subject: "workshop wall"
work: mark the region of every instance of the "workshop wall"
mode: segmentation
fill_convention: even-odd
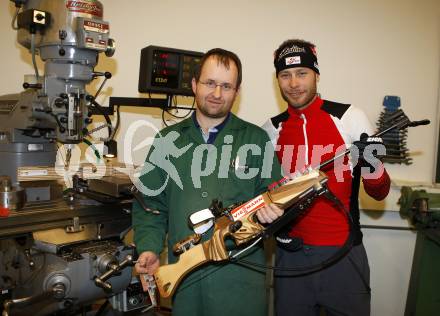
[[[383,108],[382,102],[385,95],[397,95],[401,97],[402,107],[409,117],[416,120],[426,118],[432,119],[431,125],[409,130],[407,146],[412,153],[413,165],[387,165],[393,179],[431,182],[434,176],[438,129],[438,104],[440,57],[440,2],[436,0],[372,0],[368,1],[334,0],[295,1],[291,0],[227,0],[214,2],[197,0],[180,1],[174,0],[147,1],[143,0],[118,1],[102,0],[105,20],[110,22],[110,32],[117,45],[113,58],[101,57],[97,70],[113,72],[113,76],[98,100],[106,106],[109,96],[130,97],[147,96],[137,93],[140,50],[149,44],[198,51],[205,51],[216,46],[235,51],[243,61],[243,81],[241,95],[233,110],[238,116],[260,125],[269,117],[287,108],[278,92],[272,61],[274,49],[287,38],[302,38],[316,43],[321,75],[319,91],[324,99],[353,104],[363,109],[374,124]],[[407,231],[367,230],[365,241],[370,257],[373,290],[372,315],[403,316],[414,244],[414,233]],[[3,0],[0,4],[0,30],[2,45],[0,52],[0,95],[20,92],[24,75],[33,72],[30,54],[16,43],[16,32],[9,26],[15,9],[11,2]],[[390,196],[384,203],[374,203],[362,196],[362,206],[367,209],[383,210],[374,216],[368,213],[363,214],[362,223],[384,226],[388,225],[407,226],[406,220],[400,219],[399,214],[388,210],[399,210],[396,202],[400,192],[396,186]],[[142,119],[161,129],[161,110],[123,107],[120,131],[117,136],[119,152],[123,152],[124,139],[131,124]],[[135,134],[134,144],[153,134],[151,129],[143,135]],[[146,148],[134,154],[136,163],[140,163],[145,155]],[[90,89],[98,88],[96,82]],[[189,103],[182,98],[181,103]]]

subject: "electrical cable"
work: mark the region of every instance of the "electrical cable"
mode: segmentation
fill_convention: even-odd
[[[235,255],[230,256],[230,259],[234,259],[238,257],[241,254],[252,248],[254,246],[263,239],[261,238],[263,237],[260,237],[258,238],[250,245],[234,254]],[[231,252],[228,253],[231,254]]]
[[[18,14],[21,8],[22,7],[17,7],[13,18],[11,24],[12,29],[14,30],[18,30],[19,28],[20,27],[16,26],[16,22]]]
[[[182,116],[179,116],[174,114],[169,111],[171,109],[164,109],[167,113],[175,118],[181,119],[185,119],[186,118],[191,114],[193,109],[194,109],[195,101],[195,97],[193,97],[193,102],[191,108],[189,108],[187,109],[188,113]],[[175,95],[173,98],[173,105],[176,106],[177,106],[177,98]]]
[[[182,116],[179,116],[172,113],[169,110],[173,108],[162,108],[162,116],[161,114],[163,124],[167,127],[170,125],[166,122],[165,116],[165,112],[171,116],[177,119],[184,119],[188,117],[192,112],[193,109],[194,111],[195,101],[195,97],[193,97],[193,102],[191,108],[186,109],[184,109],[188,111],[188,113]],[[176,96],[173,96],[172,99],[174,104],[172,105],[176,106],[177,104],[177,100]]]
[[[108,129],[108,137],[106,138],[101,138],[100,140],[105,142],[110,140],[113,138],[111,138],[113,131],[113,126],[109,117],[108,114],[105,113],[101,105],[98,103],[93,99],[92,98],[91,102],[94,106],[98,112],[100,112],[101,115],[103,115],[106,121]]]
[[[101,157],[99,151],[92,142],[91,143],[88,139],[84,138],[83,137],[83,142],[89,146],[90,147],[91,147],[94,152],[95,155],[98,159],[98,163],[101,159]]]
[[[161,115],[163,124],[167,127],[170,126],[166,123],[165,116],[165,112],[167,111],[163,110],[162,109],[162,114]]]
[[[39,78],[39,74],[38,69],[36,62],[35,56],[36,52],[35,43],[35,33],[31,33],[31,49],[32,61],[35,73],[35,75],[38,82]]]
[[[117,132],[119,128],[120,124],[120,108],[118,104],[116,107],[117,119],[116,123],[113,129],[113,131],[110,137],[110,140],[113,140],[115,135]]]

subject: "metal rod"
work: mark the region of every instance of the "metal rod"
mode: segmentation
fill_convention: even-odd
[[[121,106],[130,106],[147,107],[151,107],[165,109],[176,109],[191,110],[195,108],[179,106],[170,106],[170,98],[141,98],[119,97],[110,97],[109,102],[109,106],[113,107],[118,105]]]
[[[372,137],[380,137],[390,131],[396,128],[400,128],[410,123],[409,119],[406,118],[406,119],[391,126],[382,131],[380,131],[377,133],[371,136]],[[329,159],[318,165],[317,169],[319,170],[333,162],[337,159],[342,157],[350,153],[350,149],[354,146],[349,146],[351,147],[345,150],[345,151],[340,153]]]
[[[363,229],[374,229],[393,230],[398,230],[411,231],[415,231],[418,230],[414,227],[393,226],[375,225],[361,225],[359,226]]]

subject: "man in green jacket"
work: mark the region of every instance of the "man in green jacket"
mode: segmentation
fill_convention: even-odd
[[[189,216],[195,212],[209,207],[215,198],[226,206],[250,200],[261,193],[268,190],[268,186],[281,178],[281,171],[267,134],[261,128],[240,119],[230,112],[233,103],[239,92],[241,81],[241,62],[234,53],[218,48],[207,52],[202,59],[200,69],[192,81],[197,107],[193,116],[158,133],[146,161],[143,174],[140,178],[145,204],[150,208],[161,212],[157,214],[143,210],[136,201],[133,206],[133,217],[134,237],[139,256],[136,268],[138,273],[153,274],[159,266],[159,255],[163,249],[166,237],[168,235],[168,255],[169,263],[177,262],[178,258],[171,250],[176,243],[194,233],[188,223]],[[265,270],[228,261],[208,264],[195,270],[180,284],[173,298],[173,315],[191,316],[240,315],[267,316],[267,301],[265,285]],[[277,206],[271,204],[258,210],[257,215],[260,223],[269,223],[284,213]],[[246,260],[260,264],[265,264],[262,245],[257,245],[242,255]],[[212,229],[203,235],[202,241],[209,239],[212,235]],[[227,246],[234,250],[233,243]]]

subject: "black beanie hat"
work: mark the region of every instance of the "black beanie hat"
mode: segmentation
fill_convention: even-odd
[[[318,74],[320,74],[316,51],[315,46],[304,43],[296,42],[277,50],[274,57],[274,64],[276,71],[276,76],[281,71],[285,69],[299,67],[303,67],[310,68]]]

